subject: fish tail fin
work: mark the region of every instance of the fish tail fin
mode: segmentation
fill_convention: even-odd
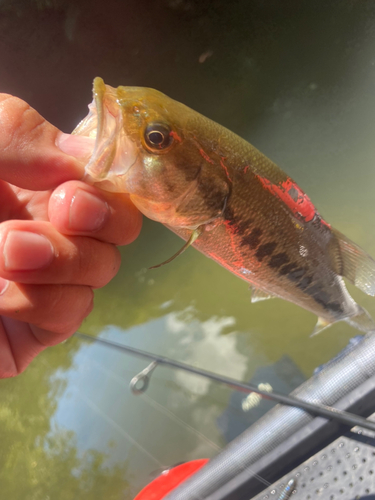
[[[358,307],[358,313],[351,317],[345,319],[346,322],[355,328],[365,333],[375,332],[375,322],[366,310],[359,306]]]
[[[361,248],[338,231],[332,228],[333,237],[330,248],[330,254],[333,266],[337,274],[346,278],[362,291],[368,295],[375,296],[375,260],[365,252]]]

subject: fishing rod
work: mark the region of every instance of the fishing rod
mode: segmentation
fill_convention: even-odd
[[[280,394],[276,392],[267,392],[250,383],[246,383],[208,371],[162,356],[157,355],[135,348],[123,345],[116,342],[94,337],[77,331],[74,335],[93,342],[98,342],[112,348],[130,353],[136,356],[152,360],[152,363],[133,378],[130,384],[130,388],[134,394],[140,394],[146,391],[149,384],[151,374],[158,365],[163,365],[195,374],[226,385],[244,392],[253,392],[265,398],[282,404],[299,408],[304,410],[313,415],[336,420],[349,426],[358,426],[375,432],[375,422],[372,422],[360,416],[328,406],[315,403],[308,402],[289,395]]]

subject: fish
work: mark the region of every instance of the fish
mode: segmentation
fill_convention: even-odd
[[[107,191],[127,193],[134,204],[144,215],[163,224],[186,241],[179,252],[165,262],[169,262],[191,245],[249,284],[252,290],[252,302],[278,297],[291,302],[317,315],[318,319],[312,335],[319,333],[333,323],[344,321],[364,332],[375,332],[375,323],[365,309],[356,303],[345,286],[344,278],[368,295],[375,296],[375,261],[357,245],[325,221],[307,195],[290,176],[248,142],[226,128],[158,91],[150,88],[120,86],[114,89],[97,76],[93,84],[93,101],[89,106],[89,112],[72,133],[93,142],[93,146],[85,159],[85,181]]]

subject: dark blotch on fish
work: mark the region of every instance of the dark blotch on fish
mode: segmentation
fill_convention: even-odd
[[[306,272],[307,271],[303,268],[292,269],[287,275],[287,278],[291,281],[295,282],[299,282]]]
[[[302,290],[304,290],[310,285],[312,281],[312,277],[310,276],[305,276],[301,281],[301,282],[296,285]]]
[[[280,267],[289,262],[289,259],[286,253],[284,251],[273,256],[272,257],[268,263],[269,266],[276,269]]]
[[[233,209],[228,205],[227,205],[224,210],[223,215],[224,219],[231,225],[235,225],[236,224],[236,220]]]
[[[316,302],[326,308],[328,307],[328,304],[330,300],[330,297],[328,293],[324,291],[320,285],[315,284],[306,289],[304,292],[313,297]]]
[[[200,163],[197,162],[192,164],[190,156],[187,153],[180,150],[180,155],[174,160],[174,165],[178,170],[183,171],[185,178],[187,182],[191,182],[198,178],[201,172],[204,162],[203,158]],[[187,164],[189,164],[189,168],[185,168]],[[166,177],[164,175],[164,180]]]
[[[209,182],[205,181],[202,182],[198,181],[198,190],[202,193],[205,206],[208,208],[213,210],[222,208],[224,203],[223,198],[223,191],[221,186],[215,186],[215,184],[210,184]],[[194,199],[194,203],[196,203]]]
[[[246,232],[253,222],[253,220],[252,219],[248,219],[244,220],[240,217],[236,217],[236,216],[232,208],[228,205],[227,205],[223,213],[223,216],[225,220],[231,227],[235,227],[238,234],[241,235],[245,234]]]
[[[292,271],[296,266],[296,264],[292,263],[290,263],[284,266],[279,270],[279,274],[282,276],[286,275]]]
[[[322,292],[322,288],[320,285],[316,284],[313,285],[306,289],[306,293],[310,295],[311,296],[313,296],[321,292]]]
[[[238,221],[236,224],[238,234],[243,235],[245,234],[249,227],[253,224],[253,220],[251,219],[246,220]]]
[[[263,233],[262,229],[258,228],[254,228],[250,233],[250,234],[244,237],[242,242],[242,246],[249,246],[250,249],[255,250],[260,244],[260,237],[261,237]]]
[[[344,312],[344,310],[340,303],[336,302],[331,302],[327,304],[327,305],[330,309],[336,312],[343,314]]]
[[[256,257],[260,263],[262,261],[264,257],[271,255],[275,249],[278,243],[274,242],[268,242],[268,243],[261,245],[258,249],[256,253]]]

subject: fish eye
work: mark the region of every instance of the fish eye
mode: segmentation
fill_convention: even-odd
[[[171,130],[167,125],[158,123],[153,123],[148,125],[145,131],[145,139],[146,143],[151,149],[155,149],[159,150],[167,148],[172,142],[173,138],[170,134]]]

